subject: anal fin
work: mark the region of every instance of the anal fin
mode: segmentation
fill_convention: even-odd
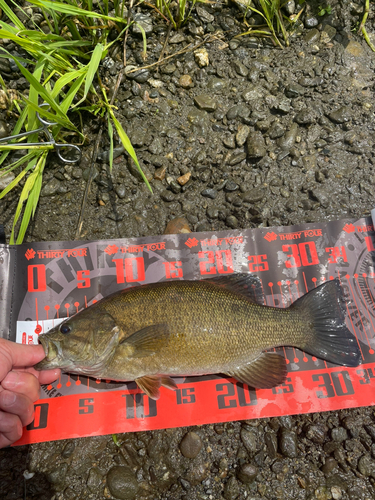
[[[178,387],[174,380],[168,376],[161,376],[161,385],[171,390],[177,390],[178,388]]]
[[[227,371],[226,374],[251,387],[263,389],[274,387],[284,382],[287,374],[285,358],[275,353],[264,352],[255,360],[245,365],[230,371]]]

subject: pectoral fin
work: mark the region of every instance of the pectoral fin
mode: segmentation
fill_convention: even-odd
[[[122,340],[120,344],[129,348],[129,356],[134,357],[145,357],[156,353],[166,346],[169,340],[170,332],[167,324],[154,324],[146,327],[134,333],[130,336]]]
[[[163,386],[167,388],[172,390],[176,390],[177,386],[171,378],[167,376],[144,376],[136,379],[135,381],[140,389],[145,392],[148,397],[155,400],[159,399],[160,395],[160,386]]]
[[[255,360],[243,366],[227,372],[226,374],[251,387],[264,389],[273,387],[283,383],[286,377],[287,373],[285,358],[275,353],[264,352]]]

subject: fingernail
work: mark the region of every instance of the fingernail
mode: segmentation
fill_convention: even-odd
[[[19,379],[19,373],[18,373],[14,371],[10,371],[4,379],[2,383],[2,386],[5,388],[9,389],[13,389],[18,385]]]
[[[13,405],[16,399],[16,394],[12,392],[4,391],[2,395],[2,401],[4,406],[9,406]]]

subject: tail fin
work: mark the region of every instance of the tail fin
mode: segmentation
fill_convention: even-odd
[[[356,366],[360,363],[361,353],[356,339],[345,325],[345,317],[346,309],[342,291],[339,281],[336,279],[325,283],[314,289],[296,301],[291,305],[291,309],[296,310],[306,322],[306,343],[303,348],[307,352],[312,355],[319,357],[336,364],[348,366]]]

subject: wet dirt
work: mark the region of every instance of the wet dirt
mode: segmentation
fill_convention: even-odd
[[[190,51],[167,60],[164,64],[129,74],[123,81],[116,99],[117,115],[129,135],[153,191],[151,195],[128,156],[119,149],[111,172],[105,156],[110,144],[104,133],[85,214],[81,239],[122,238],[162,234],[170,220],[184,215],[191,231],[201,231],[286,225],[368,215],[374,204],[375,154],[375,56],[363,39],[352,32],[364,6],[348,1],[332,1],[332,14],[319,17],[316,4],[309,2],[288,48],[275,48],[269,39],[234,36],[245,31],[242,13],[235,4],[197,5],[187,26],[178,32],[171,32],[164,58],[211,34],[211,38],[196,51]],[[375,498],[375,411],[370,408],[119,435],[119,448],[110,436],[46,443],[0,451],[0,499],[5,499],[163,499],[167,500],[208,499],[332,499],[355,500]],[[89,142],[79,166],[60,165],[52,155],[45,174],[39,206],[26,241],[73,240],[90,167],[90,159],[99,121],[91,120],[84,126]],[[142,39],[133,32],[127,42],[128,67],[149,65],[159,60],[168,28],[144,5],[138,13],[149,30],[147,61],[142,58]],[[102,77],[106,87],[113,89],[120,65],[121,47],[115,46],[107,58]],[[0,202],[0,221],[5,224],[8,238],[19,193],[15,191]],[[22,90],[24,83],[22,77],[6,66],[2,74],[10,88]],[[370,35],[375,32],[375,15],[371,11],[366,26]],[[1,112],[1,128],[7,128],[5,111]],[[287,2],[291,13],[299,11],[294,2]]]

